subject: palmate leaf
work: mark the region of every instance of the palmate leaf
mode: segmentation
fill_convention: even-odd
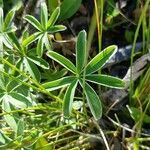
[[[85,85],[84,90],[89,107],[92,113],[92,114],[96,120],[101,118],[102,114],[102,105],[100,100],[98,96],[94,90],[89,84],[85,82]],[[83,88],[83,81],[81,80],[80,79],[80,83]]]
[[[73,99],[74,99],[75,90],[77,86],[78,82],[78,79],[75,79],[69,86],[67,89],[67,90],[64,97],[63,112],[65,117],[68,118],[69,118],[72,108]]]
[[[53,51],[49,51],[47,54],[47,56],[54,60],[69,70],[73,73],[75,74],[76,72],[76,68],[72,62],[63,56]]]
[[[43,28],[46,29],[47,27],[48,16],[48,12],[47,7],[45,2],[42,2],[41,4],[41,8],[40,11],[41,9],[40,15],[41,23]]]
[[[41,31],[43,31],[43,28],[39,21],[34,17],[30,15],[27,15],[23,18],[27,21],[38,30]]]
[[[84,78],[87,80],[90,82],[91,82],[105,86],[112,88],[115,88],[120,89],[124,88],[125,84],[122,80],[116,77],[108,76],[109,75],[105,75],[91,74],[93,75],[88,75]]]
[[[66,87],[68,85],[72,83],[72,81],[76,79],[76,77],[74,76],[69,76],[67,77],[63,77],[57,80],[51,81],[52,82],[47,82],[41,85],[43,86],[43,87],[49,91],[51,91],[62,88],[62,87]]]
[[[86,33],[84,29],[83,31],[82,31],[78,34],[76,46],[76,63],[77,71],[79,74],[85,65],[86,53]]]
[[[49,28],[53,26],[56,22],[59,16],[60,12],[60,8],[58,6],[53,12],[50,17],[47,24],[47,28]]]
[[[110,46],[106,48],[101,52],[98,54],[87,64],[86,69],[86,74],[90,74],[95,72],[103,67],[108,60],[115,54],[117,50],[117,46],[115,45],[111,45],[113,46]]]

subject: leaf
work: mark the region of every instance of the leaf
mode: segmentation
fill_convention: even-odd
[[[61,11],[60,12],[59,20],[64,20],[69,18],[74,15],[79,8],[81,4],[82,0],[64,0],[61,5],[60,8]]]
[[[53,51],[49,51],[47,54],[47,56],[54,60],[69,70],[73,73],[75,74],[76,72],[76,68],[72,62],[63,56]]]
[[[43,37],[43,42],[47,50],[52,51],[52,43],[49,43],[52,41],[49,41],[48,37],[48,33],[46,32]]]
[[[9,102],[10,103],[14,106],[18,108],[25,108],[29,105],[29,101],[31,100],[29,100],[24,96],[19,93],[14,92],[10,92],[12,93],[9,93],[9,95],[5,95],[5,98],[7,98]]]
[[[73,101],[76,87],[77,87],[78,80],[77,79],[75,80],[71,83],[67,89],[66,94],[65,92],[64,100],[63,109],[64,117],[69,118],[72,108]]]
[[[150,123],[150,116],[140,111],[138,108],[132,107],[127,106],[128,109],[132,118],[133,118],[135,122],[138,122],[140,120],[145,123]]]
[[[84,30],[80,32],[77,38],[76,49],[76,65],[78,73],[80,73],[84,66],[85,66],[86,52],[86,34],[85,30]]]
[[[53,12],[51,15],[49,21],[48,19],[47,28],[48,28],[53,26],[57,20],[59,16],[60,12],[60,8],[58,6]]]
[[[43,86],[43,87],[49,91],[52,91],[66,86],[70,84],[71,84],[72,81],[76,79],[77,78],[73,76],[69,76],[67,77],[63,77],[60,79],[49,82],[47,82],[41,85]]]
[[[42,2],[41,5],[41,12],[40,13],[41,23],[44,29],[48,28],[47,27],[48,16],[48,12],[47,7],[45,2]]]
[[[42,57],[43,53],[44,42],[43,41],[43,36],[39,38],[38,41],[37,45],[36,52],[39,57]]]
[[[90,83],[91,82],[105,86],[113,88],[116,88],[119,89],[117,88],[121,89],[125,87],[125,85],[124,81],[116,77],[114,77],[106,75],[100,75],[95,74],[91,75],[87,75],[86,77],[86,81],[87,79]]]
[[[41,77],[40,73],[37,67],[33,62],[28,59],[24,57],[24,60],[23,61],[25,65],[26,69],[32,77],[34,79],[38,81],[39,82]]]
[[[100,119],[102,115],[102,105],[100,100],[98,96],[92,87],[87,83],[85,83],[85,89],[84,87],[85,91],[84,90],[86,97],[86,98],[91,111],[93,116],[94,116],[95,119]],[[80,80],[80,83],[83,88],[83,81]]]
[[[19,136],[23,135],[24,131],[24,126],[25,124],[22,117],[21,120],[20,118],[17,124],[17,131],[16,135]]]
[[[43,68],[44,69],[49,69],[49,65],[44,59],[34,56],[28,56],[27,58],[37,65]]]
[[[39,137],[35,144],[35,148],[33,149],[36,149],[39,150],[37,149],[42,150],[52,150],[53,149],[51,145],[50,146],[48,142],[44,137],[40,137],[40,139]]]
[[[4,115],[4,118],[8,125],[15,131],[17,130],[17,123],[13,115],[11,114],[12,115],[6,114],[8,115]],[[2,104],[2,108],[4,112],[8,112],[8,113],[12,111],[11,108],[11,107],[8,101],[7,97],[4,96],[4,98]]]
[[[3,42],[4,44],[7,48],[12,49],[13,48],[11,42],[9,38],[6,34],[3,34]]]
[[[3,28],[3,10],[0,6],[0,32],[2,32]]]
[[[34,33],[30,36],[24,40],[23,41],[22,45],[25,47],[27,46],[31,43],[38,39],[41,34],[40,32],[35,32],[37,33]]]
[[[41,31],[43,31],[43,29],[39,21],[34,17],[30,15],[27,15],[23,18],[27,21],[38,30]]]
[[[22,48],[15,34],[13,33],[9,33],[8,36],[11,40],[12,43],[16,49],[20,52],[22,51]]]
[[[15,10],[13,9],[10,11],[9,11],[5,18],[4,25],[4,29],[5,29],[9,28],[11,24],[15,14]]]
[[[53,33],[66,30],[66,27],[63,25],[57,25],[50,27],[49,29],[48,27],[48,32],[51,33]]]
[[[115,54],[117,50],[117,46],[113,45],[111,46],[110,46],[106,48],[101,52],[98,54],[87,64],[86,69],[86,74],[90,74],[97,71],[98,70],[104,66],[111,57]]]

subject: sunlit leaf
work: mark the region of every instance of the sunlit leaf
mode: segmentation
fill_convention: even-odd
[[[26,69],[32,77],[34,79],[38,81],[40,81],[41,76],[39,71],[36,65],[30,60],[26,58],[24,58],[23,62],[24,62]]]
[[[41,8],[40,11],[41,9],[40,15],[41,19],[41,23],[45,30],[47,26],[48,16],[48,12],[47,7],[45,2],[42,2],[41,4]]]
[[[41,85],[44,87],[44,88],[50,91],[52,91],[60,88],[65,87],[71,83],[72,81],[76,79],[77,78],[73,76],[69,76],[67,77],[63,77],[60,79],[49,82],[47,82]]]
[[[37,65],[43,68],[44,69],[49,69],[49,65],[44,59],[34,56],[28,56],[29,61],[30,60]]]
[[[14,10],[9,11],[5,18],[4,25],[4,29],[7,29],[11,24],[15,14],[15,10],[13,9]]]
[[[66,30],[66,27],[63,25],[55,25],[53,26],[49,28],[48,27],[48,32],[51,33],[53,33]]]
[[[113,88],[121,89],[125,87],[125,85],[124,81],[123,81],[120,79],[119,78],[106,75],[103,75],[94,74],[86,76],[86,81],[87,79],[90,83],[91,82],[105,86]]]
[[[60,8],[58,6],[53,12],[50,17],[47,24],[47,28],[48,28],[54,25],[57,20],[60,13]]]
[[[43,29],[39,21],[34,17],[30,15],[27,15],[23,18],[27,21],[38,30],[41,31],[43,31]]]
[[[86,33],[84,30],[82,31],[78,34],[76,46],[76,65],[78,73],[80,73],[84,66],[85,66],[86,52]]]
[[[87,64],[86,69],[86,74],[90,74],[97,71],[97,70],[101,69],[110,58],[115,54],[117,50],[117,46],[113,45],[111,46],[110,46],[106,48],[101,52],[98,54]]]
[[[47,54],[47,56],[54,60],[69,70],[73,73],[77,72],[76,71],[76,68],[72,62],[63,56],[53,51],[49,51]]]

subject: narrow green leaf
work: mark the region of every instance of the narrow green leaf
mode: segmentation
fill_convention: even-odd
[[[25,126],[25,121],[24,123],[23,118],[19,119],[19,120],[17,124],[17,131],[16,135],[19,136],[23,135]]]
[[[76,87],[77,87],[78,80],[77,79],[73,81],[72,82],[67,89],[66,93],[64,97],[64,101],[63,108],[64,117],[69,118],[72,108],[73,101]]]
[[[2,32],[3,28],[3,10],[0,6],[0,32]]]
[[[22,50],[22,48],[18,40],[18,39],[14,33],[9,33],[8,36],[10,38],[13,45],[20,53]]]
[[[84,66],[85,66],[86,52],[86,34],[85,30],[84,30],[80,32],[77,38],[76,49],[76,65],[78,73],[80,73]]]
[[[92,87],[87,83],[85,83],[85,89],[84,87],[85,91],[84,90],[86,97],[86,98],[91,111],[93,116],[94,116],[95,119],[100,119],[102,115],[102,105],[100,100],[98,96]],[[83,81],[80,80],[80,83],[83,88]]]
[[[49,51],[47,54],[47,56],[54,60],[69,70],[73,73],[75,74],[76,72],[76,68],[72,62],[63,56],[53,51]]]
[[[44,59],[34,56],[28,56],[27,58],[37,65],[43,68],[44,69],[49,69],[49,65]]]
[[[43,31],[42,25],[40,23],[36,18],[30,15],[27,15],[23,18],[27,21],[38,30],[41,31]]]
[[[9,93],[9,95],[6,95],[7,98],[9,102],[10,103],[14,106],[18,108],[25,108],[30,105],[31,106],[30,100],[26,98],[26,97],[19,93],[14,92],[10,92],[12,93]]]
[[[42,57],[43,53],[44,42],[43,41],[43,36],[39,38],[38,41],[37,45],[36,52],[39,57]]]
[[[59,89],[68,85],[72,83],[72,81],[76,79],[77,78],[73,76],[69,76],[67,77],[63,77],[60,79],[49,82],[47,82],[41,85],[43,86],[43,87],[49,91],[51,91]]]
[[[60,8],[58,6],[53,12],[51,15],[49,21],[48,19],[47,28],[48,28],[53,26],[57,20],[59,16],[60,12]]]
[[[60,10],[61,10],[60,13],[59,20],[64,20],[69,18],[75,14],[81,5],[82,0],[63,0],[62,5],[61,3]]]
[[[120,79],[119,78],[106,75],[102,75],[92,74],[94,75],[90,75],[86,76],[86,81],[87,79],[90,83],[91,82],[105,86],[112,88],[114,88],[121,89],[125,87],[125,83]]]
[[[66,27],[63,25],[56,25],[54,26],[53,26],[49,28],[48,27],[48,32],[51,33],[59,32],[62,31],[66,30]]]
[[[17,130],[17,123],[15,119],[11,113],[11,115],[7,114],[8,115],[4,115],[4,118],[8,125],[15,131]],[[8,113],[12,111],[11,108],[11,107],[8,101],[8,98],[4,96],[2,104],[2,108],[4,112],[8,112]]]
[[[38,81],[39,82],[41,77],[40,73],[37,67],[33,62],[26,58],[25,57],[23,61],[26,68],[26,69],[32,77],[34,79]]]
[[[14,9],[10,11],[9,11],[5,18],[4,25],[4,29],[5,29],[9,28],[11,24],[15,14],[15,10]]]
[[[11,42],[11,41],[7,35],[5,34],[3,34],[3,43],[7,48],[12,49],[13,48]]]
[[[48,51],[52,51],[52,43],[53,42],[49,41],[48,37],[48,33],[46,32],[43,37],[43,42],[45,46]]]
[[[86,69],[86,74],[90,74],[97,71],[97,70],[101,69],[110,58],[115,54],[117,50],[117,46],[113,45],[111,46],[110,46],[106,48],[101,52],[98,54],[87,64]]]
[[[33,149],[37,150],[35,149],[39,150],[37,149],[42,150],[53,150],[53,146],[51,145],[49,145],[48,140],[47,142],[46,138],[41,136],[39,139],[38,137],[38,139],[34,145],[34,148]]]
[[[37,32],[33,34],[27,38],[23,40],[23,43],[22,43],[24,47],[28,46],[28,45],[38,39],[41,35],[41,33],[39,32]]]
[[[48,17],[48,12],[47,7],[45,2],[42,2],[41,5],[41,12],[40,13],[41,23],[44,29],[48,28],[47,27]]]

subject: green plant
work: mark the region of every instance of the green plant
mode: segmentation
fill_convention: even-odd
[[[75,92],[75,90],[79,82],[83,90],[84,93],[85,91],[86,98],[91,111],[95,119],[99,119],[100,118],[102,114],[102,110],[101,101],[100,101],[98,96],[95,91],[88,83],[89,82],[90,82],[102,85],[109,87],[118,88],[123,88],[124,86],[124,82],[120,79],[113,77],[105,75],[98,74],[94,73],[99,70],[117,50],[117,47],[114,45],[108,47],[100,53],[95,56],[87,65],[86,62],[87,60],[86,55],[87,57],[86,50],[86,33],[85,31],[81,31],[78,36],[76,46],[76,66],[69,60],[63,56],[53,51],[47,52],[47,56],[54,60],[63,66],[71,72],[73,73],[73,76],[69,76],[50,82],[42,84],[42,86],[49,90],[49,91],[58,89],[63,87],[69,85],[69,86],[64,97],[64,102],[63,106],[64,116],[68,118],[70,114],[72,109],[72,104]]]
[[[12,46],[9,39],[8,34],[9,33],[14,32],[16,29],[14,25],[13,26],[12,22],[15,12],[14,10],[9,11],[4,20],[4,17],[3,10],[0,6],[0,57],[3,57],[4,53],[3,47],[5,46],[10,49],[12,48]]]
[[[26,20],[39,31],[36,32],[25,40],[23,43],[24,46],[26,46],[33,42],[34,41],[38,39],[38,41],[36,51],[37,55],[41,57],[43,54],[44,46],[44,44],[47,50],[52,50],[52,41],[51,41],[53,37],[52,36],[53,33],[65,30],[66,28],[65,26],[61,25],[55,25],[56,22],[59,16],[60,12],[60,8],[58,7],[54,10],[49,19],[48,18],[48,12],[46,4],[44,3],[45,2],[41,3],[40,22],[34,17],[30,15],[27,15],[23,18]]]

